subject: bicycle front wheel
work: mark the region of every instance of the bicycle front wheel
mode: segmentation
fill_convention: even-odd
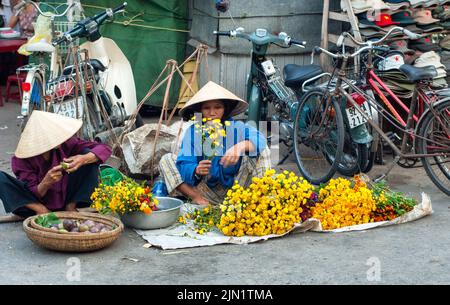
[[[429,111],[423,119],[418,127],[419,133],[419,137],[416,142],[417,151],[421,154],[440,154],[439,156],[425,157],[421,158],[426,173],[437,187],[446,194],[450,196],[450,100],[448,100],[439,104],[431,111]]]
[[[317,185],[326,182],[332,178],[336,171],[342,157],[344,141],[344,126],[342,114],[338,104],[327,91],[317,88],[309,91],[301,98],[299,107],[297,111],[294,123],[294,145],[296,160],[298,166],[301,173],[309,182]]]

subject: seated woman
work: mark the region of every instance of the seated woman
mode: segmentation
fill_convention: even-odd
[[[36,8],[31,3],[27,3],[24,7],[20,8],[17,12],[14,8],[13,13],[9,21],[9,27],[14,28],[18,24],[22,35],[23,36],[28,38],[34,36],[34,28],[33,23],[36,19],[38,13]],[[13,7],[17,5],[19,1],[12,1],[11,3]],[[39,4],[39,1],[33,1],[38,4]]]
[[[107,145],[82,140],[74,136],[82,125],[82,121],[55,114],[34,110],[19,140],[15,155],[12,159],[12,170],[18,179],[0,171],[0,196],[6,211],[22,217],[62,210],[75,211],[77,207],[88,207],[91,203],[90,196],[98,183],[98,164],[106,161],[111,156],[111,149]],[[66,162],[68,167],[63,168],[62,162]]]
[[[162,157],[159,166],[160,172],[166,183],[168,192],[174,195],[176,191],[202,205],[213,204],[220,204],[224,199],[228,190],[232,187],[236,180],[243,186],[250,185],[252,176],[262,177],[271,166],[270,153],[263,135],[254,128],[239,121],[235,121],[229,118],[247,110],[248,104],[224,88],[212,82],[208,82],[204,87],[195,94],[192,98],[180,111],[180,115],[187,119],[193,118],[194,113],[200,113],[203,118],[214,120],[219,119],[224,126],[227,120],[226,134],[220,146],[221,153],[214,156],[209,161],[205,156],[202,140],[196,140],[196,129],[195,125],[199,126],[199,123],[194,124],[186,130],[178,156],[167,154]]]

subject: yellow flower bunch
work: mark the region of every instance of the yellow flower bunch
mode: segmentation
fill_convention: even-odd
[[[217,152],[223,145],[223,140],[226,136],[226,132],[224,126],[230,126],[231,123],[227,120],[223,125],[220,119],[203,118],[202,120],[203,122],[201,126],[197,122],[195,125],[195,132],[201,134],[202,138],[202,148],[204,143],[208,140],[210,141],[211,153],[207,157],[210,161],[215,157]],[[195,121],[195,116],[190,120]]]
[[[220,220],[221,212],[218,206],[210,205],[201,210],[197,209],[191,212],[185,214],[179,217],[178,222],[183,224],[187,224],[188,222],[192,222],[196,232],[199,234],[203,234],[210,231],[216,227]]]
[[[341,178],[335,179],[331,179],[328,184],[320,189],[318,198],[321,203],[312,208],[312,217],[320,220],[322,224],[323,229],[328,230],[349,226],[372,222],[372,212],[376,210],[376,201],[373,197],[372,191],[364,183],[356,177],[354,183],[349,180]]]
[[[110,212],[119,214],[123,214],[127,212],[139,211],[148,214],[157,209],[158,199],[153,198],[149,188],[141,185],[129,178],[126,178],[112,186],[101,184],[95,189],[91,196],[93,202],[91,206],[101,213],[105,214]]]
[[[313,196],[314,187],[305,180],[296,176],[295,173],[286,171],[277,175],[274,169],[267,171],[262,178],[258,178],[254,177],[249,188],[245,189],[237,183],[228,192],[223,204],[220,205],[221,215],[220,221],[217,226],[223,234],[230,236],[242,236],[246,235],[255,236],[261,236],[271,234],[283,234],[292,228],[294,224],[302,221],[302,215],[307,214],[307,205]]]

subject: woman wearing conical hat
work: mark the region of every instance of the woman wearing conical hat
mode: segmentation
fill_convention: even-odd
[[[254,176],[263,176],[266,170],[271,168],[270,155],[264,135],[254,128],[242,122],[233,120],[232,117],[245,111],[248,104],[226,89],[210,81],[196,93],[186,105],[179,111],[182,118],[195,121],[185,132],[179,154],[167,154],[162,157],[159,166],[160,172],[166,183],[168,191],[172,195],[179,193],[199,204],[220,204],[225,197],[227,190],[231,188],[236,180],[243,186],[248,185]],[[198,135],[198,131],[204,126],[219,121],[226,131],[225,136],[219,140],[215,138],[210,141],[218,141],[214,154],[208,156],[202,137]]]
[[[75,211],[77,207],[85,207],[90,205],[91,201],[89,197],[98,183],[98,165],[109,159],[112,150],[106,145],[79,139],[75,135],[82,125],[81,121],[56,114],[39,111],[33,111],[21,136],[11,164],[14,173],[18,179],[0,171],[0,197],[7,212],[11,212],[22,217],[62,210]]]

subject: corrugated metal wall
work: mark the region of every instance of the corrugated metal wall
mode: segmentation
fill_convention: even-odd
[[[223,54],[216,52],[216,53],[208,55],[208,61],[209,73],[204,70],[202,70],[200,74],[201,78],[200,79],[201,85],[205,84],[208,80],[208,74],[211,74],[211,80],[223,86],[242,98],[246,100],[246,92],[247,76],[250,70],[250,55],[243,55]],[[276,65],[281,71],[284,66],[289,63],[292,63],[300,65],[309,64],[311,60],[311,56],[307,54],[301,55],[276,55],[270,56],[276,64]]]
[[[310,63],[311,59],[310,52],[314,46],[320,44],[323,0],[232,0],[230,9],[228,13],[218,15],[215,9],[213,0],[190,0],[191,31],[189,44],[194,46],[200,43],[207,44],[210,48],[209,60],[208,64],[211,79],[227,88],[242,98],[246,99],[246,84],[251,62],[250,61],[251,43],[238,39],[232,40],[226,37],[218,38],[211,34],[215,30],[231,30],[238,26],[244,26],[246,32],[250,32],[258,28],[267,28],[269,32],[284,31],[294,38],[308,40],[308,47],[304,50],[294,47],[283,49],[273,45],[269,50],[269,57],[273,58],[280,71],[288,62],[301,65]],[[205,84],[208,79],[206,71],[202,70],[200,74],[200,85]],[[339,9],[339,0],[333,0],[331,7],[334,11]],[[330,28],[339,31],[340,24],[331,21]]]

